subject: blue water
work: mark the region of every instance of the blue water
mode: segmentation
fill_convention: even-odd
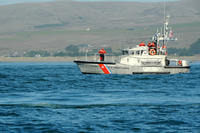
[[[91,133],[96,132],[114,133],[145,132],[181,132],[200,132],[200,63],[193,63],[191,69],[191,73],[187,74],[167,75],[82,75],[76,65],[72,63],[0,63],[0,133],[52,133],[87,132]]]

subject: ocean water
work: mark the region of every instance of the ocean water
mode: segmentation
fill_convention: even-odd
[[[154,132],[181,132],[200,132],[200,63],[192,63],[191,68],[191,73],[187,74],[167,75],[82,75],[77,66],[73,63],[66,63],[0,63],[0,133],[68,133],[72,132],[89,133],[94,133],[98,132],[109,133]]]

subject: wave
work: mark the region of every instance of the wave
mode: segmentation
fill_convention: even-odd
[[[125,104],[121,103],[111,104],[91,104],[77,105],[73,105],[57,104],[41,103],[37,103],[39,104],[0,104],[0,107],[14,107],[31,108],[44,108],[61,109],[77,109],[92,108],[96,108],[113,107],[147,107],[153,109],[167,108],[182,107],[200,107],[200,103],[182,104]]]
[[[148,122],[145,124],[154,125],[161,125],[159,124],[164,125],[162,124],[171,125],[181,125],[188,124],[188,123],[184,121],[172,120],[162,120],[160,121]]]
[[[0,74],[0,79],[3,79],[8,77],[8,75]]]

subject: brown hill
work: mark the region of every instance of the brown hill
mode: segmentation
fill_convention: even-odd
[[[46,49],[50,50],[57,49],[61,49],[71,44],[88,44],[96,46],[110,46],[117,49],[117,48],[134,45],[139,42],[145,40],[149,40],[152,35],[156,30],[157,27],[160,27],[163,21],[163,3],[150,3],[128,2],[82,2],[60,1],[55,1],[57,2],[22,4],[18,4],[6,6],[1,6],[0,11],[0,52],[11,50],[16,50],[39,49]],[[200,30],[200,8],[199,10],[200,0],[184,0],[177,2],[167,2],[167,14],[171,14],[171,25],[175,28],[176,34],[179,39],[174,45],[170,44],[169,46],[178,47],[187,47],[199,38]]]

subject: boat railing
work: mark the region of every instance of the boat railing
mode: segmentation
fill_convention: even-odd
[[[87,61],[91,61],[100,62],[100,58],[99,54],[95,54],[92,56],[79,56],[74,59],[76,60]],[[115,62],[116,58],[116,57],[110,54],[106,54],[105,57],[104,61],[107,62]]]

